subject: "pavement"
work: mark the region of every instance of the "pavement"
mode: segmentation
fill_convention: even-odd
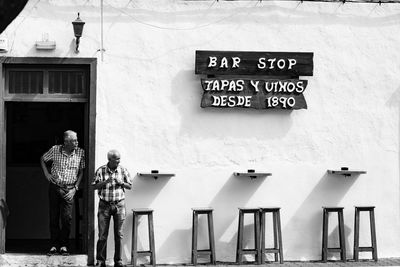
[[[282,264],[275,262],[267,262],[258,266],[252,262],[246,262],[242,264],[237,264],[233,262],[217,262],[214,266],[206,263],[198,263],[196,266],[203,267],[257,267],[323,267],[349,267],[358,266],[363,267],[382,266],[395,266],[400,267],[400,258],[380,258],[377,262],[370,260],[361,260],[357,262],[353,260],[347,260],[346,262],[338,261],[329,261],[325,263],[318,261],[286,261]],[[14,255],[13,257],[5,258],[4,253],[0,259],[0,267],[46,267],[50,266],[71,267],[86,266],[86,258],[71,260],[66,261],[71,258],[71,256],[63,257],[44,257],[43,259],[39,260],[32,256],[24,255],[26,258],[20,258]],[[194,266],[193,264],[188,263],[178,264],[157,264],[157,267],[183,267]],[[137,267],[151,267],[151,264],[138,264]],[[130,267],[133,265],[127,264],[126,267]],[[112,264],[106,265],[112,267]]]
[[[247,267],[254,267],[258,266],[263,267],[321,267],[325,266],[334,267],[344,267],[361,266],[365,267],[370,266],[395,266],[400,267],[400,258],[382,258],[376,262],[372,260],[361,260],[357,262],[350,260],[345,262],[339,261],[329,261],[325,263],[318,261],[286,261],[282,264],[274,262],[269,262],[259,265],[255,265],[254,263],[242,264],[238,264],[230,262],[217,262],[216,265],[203,264],[199,264],[196,266],[205,267],[215,267],[228,266],[236,267],[240,266]],[[172,267],[189,266],[194,266],[191,264],[178,264],[168,265],[158,264],[157,266],[163,267],[174,266]],[[150,266],[148,265],[144,265],[145,267]]]

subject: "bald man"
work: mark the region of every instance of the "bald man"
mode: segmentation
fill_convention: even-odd
[[[65,256],[69,254],[68,248],[69,238],[72,220],[73,198],[78,188],[83,176],[83,170],[85,167],[85,155],[84,150],[78,147],[78,140],[76,132],[69,130],[64,132],[64,144],[54,146],[42,156],[40,160],[42,169],[45,176],[49,183],[49,202],[50,224],[51,247],[47,255],[52,255],[58,253],[57,248],[60,247],[59,253]],[[51,162],[51,171],[49,174],[46,163]],[[61,220],[61,229],[60,226],[60,218]]]
[[[110,221],[113,216],[114,230],[115,251],[114,254],[114,266],[119,267],[123,266],[121,254],[122,254],[122,240],[123,236],[122,231],[122,227],[126,216],[125,201],[125,189],[131,189],[132,184],[130,175],[126,168],[119,165],[120,161],[120,153],[116,150],[110,150],[107,155],[108,159],[108,163],[97,169],[92,185],[98,192],[99,197],[98,214],[98,225],[99,237],[97,243],[97,253],[96,257],[98,266],[102,267],[106,266],[106,261],[107,241]]]

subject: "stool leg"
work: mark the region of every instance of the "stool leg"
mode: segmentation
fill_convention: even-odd
[[[338,214],[339,232],[339,237],[341,252],[341,257],[342,261],[346,262],[346,252],[345,241],[344,224],[344,220],[343,211],[339,211]]]
[[[255,261],[257,264],[261,264],[261,256],[260,239],[260,219],[259,212],[256,212],[254,215],[255,223],[254,221],[255,233],[255,242],[256,256]]]
[[[322,243],[322,261],[325,262],[327,261],[327,251],[328,239],[327,241],[328,233],[328,214],[324,209],[323,211],[323,218]]]
[[[262,264],[265,263],[265,231],[266,233],[265,224],[265,212],[260,212],[260,224],[261,242],[261,262]]]
[[[242,211],[239,211],[238,230],[237,244],[236,261],[238,264],[242,263],[242,258],[243,240],[243,227],[244,221],[243,223],[244,218],[243,217],[244,215]]]
[[[374,210],[370,210],[370,223],[371,237],[371,241],[373,250],[372,252],[374,261],[378,261],[377,250],[376,233],[375,225],[375,221]]]
[[[213,215],[211,211],[209,214],[208,212],[208,220],[209,238],[209,246],[211,251],[210,260],[212,264],[214,264],[216,263],[215,246],[214,234],[213,221]]]
[[[283,264],[283,251],[282,238],[281,223],[280,216],[280,212],[278,209],[277,214],[277,225],[278,237],[279,251],[279,255],[280,263]]]
[[[197,263],[197,242],[198,224],[198,214],[194,211],[193,210],[192,227],[192,243],[191,260],[192,264],[196,265]]]
[[[355,209],[355,213],[354,226],[354,242],[353,257],[355,261],[358,261],[359,259],[359,225],[360,221],[359,216],[359,211],[356,207]]]
[[[274,243],[274,249],[278,249],[278,240],[277,223],[277,219],[276,212],[272,212],[273,218],[273,227]],[[274,253],[275,262],[279,261],[278,260],[278,254],[276,253]]]
[[[154,234],[153,218],[153,214],[151,213],[149,214],[148,215],[148,223],[149,233],[150,251],[151,251],[150,262],[151,265],[154,266],[156,265],[155,245]]]
[[[131,264],[134,266],[132,267],[136,267],[137,255],[137,239],[138,223],[138,219],[137,215],[133,214],[132,237],[132,242],[131,259]]]

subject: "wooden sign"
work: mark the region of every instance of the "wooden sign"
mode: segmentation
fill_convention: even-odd
[[[201,103],[201,107],[231,108],[236,107],[260,109],[306,109],[307,105],[305,100],[303,94],[307,86],[307,80],[291,79],[260,79],[238,78],[230,79],[214,78],[200,80],[204,91],[203,97]]]
[[[252,52],[230,51],[196,51],[195,74],[218,75],[246,75],[269,76],[287,76],[291,77],[306,76],[313,76],[313,53],[309,52]]]

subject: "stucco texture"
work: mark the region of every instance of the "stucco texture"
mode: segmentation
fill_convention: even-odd
[[[217,261],[235,261],[238,207],[279,206],[281,210],[284,254],[285,260],[318,260],[321,256],[322,206],[343,206],[348,257],[352,257],[354,205],[375,205],[379,257],[400,257],[399,130],[400,72],[399,35],[400,7],[395,4],[320,3],[292,1],[209,1],[137,0],[104,1],[104,54],[101,53],[101,38],[100,1],[85,0],[65,1],[32,1],[1,35],[9,39],[9,51],[3,56],[34,57],[98,57],[97,75],[96,166],[105,164],[107,151],[112,148],[120,150],[123,165],[133,174],[133,189],[127,193],[127,210],[149,207],[154,209],[155,236],[157,263],[184,263],[190,261],[192,207],[213,206]],[[196,50],[314,52],[314,76],[306,77],[308,85],[304,95],[309,108],[296,111],[200,108],[202,90],[199,76],[194,73]],[[77,17],[77,11],[86,23],[80,43],[80,54],[74,53],[74,39],[71,22]],[[124,228],[124,260],[130,261],[132,215],[129,211]],[[57,42],[55,51],[39,51],[34,48],[35,41],[41,40],[43,33],[48,33],[50,39]],[[358,176],[346,177],[327,174],[327,169],[338,169],[343,166],[368,172]],[[137,176],[136,172],[148,172],[153,169],[174,173],[175,177],[155,180]],[[248,169],[273,173],[269,178],[253,179],[233,176],[233,172],[244,172]],[[369,245],[368,217],[362,217],[361,244]],[[251,221],[246,217],[245,242],[252,246],[253,239]],[[330,220],[330,244],[338,243],[335,217]],[[201,219],[200,247],[205,247],[207,242],[205,220]],[[140,224],[140,246],[147,247],[145,220]],[[113,256],[113,236],[110,231],[108,258]]]

